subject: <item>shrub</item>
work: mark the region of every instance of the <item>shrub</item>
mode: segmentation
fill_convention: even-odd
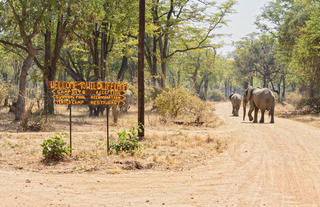
[[[1,80],[3,79],[0,79],[0,104],[2,104],[2,102],[8,95],[8,87],[6,83],[3,83],[5,82]]]
[[[44,157],[46,161],[58,161],[64,159],[65,156],[70,154],[70,147],[68,146],[66,146],[66,142],[63,139],[63,137],[67,137],[68,134],[66,133],[55,133],[54,136],[53,136],[46,140],[41,144],[42,150],[42,154]]]
[[[218,89],[212,89],[214,90],[210,90],[208,93],[208,97],[210,100],[217,101],[225,101],[226,99],[223,93]]]
[[[286,101],[291,104],[295,106],[297,106],[302,98],[302,95],[297,91],[295,92],[293,92],[287,95],[286,97]]]
[[[298,104],[297,107],[297,109],[304,109],[309,112],[320,113],[320,96],[316,97],[314,97],[302,98]]]
[[[132,153],[143,150],[142,149],[142,145],[138,142],[137,131],[140,130],[135,128],[135,127],[133,127],[129,129],[129,132],[127,132],[126,130],[122,130],[124,131],[116,133],[118,134],[118,139],[114,142],[112,142],[111,147],[117,154],[121,152],[127,152]]]
[[[189,99],[186,104],[186,108],[187,112],[193,116],[196,123],[199,123],[203,117],[208,111],[209,108],[206,102],[202,101],[199,97],[195,96],[190,96]]]
[[[208,110],[207,104],[198,97],[189,92],[183,88],[172,88],[167,91],[163,91],[162,93],[158,95],[155,101],[155,105],[157,109],[159,114],[164,118],[171,118],[175,119],[184,116],[184,118],[190,117],[196,122],[200,122],[200,120]]]
[[[163,92],[163,89],[158,87],[149,86],[148,88],[148,85],[145,89],[145,102],[147,103],[151,103],[155,100],[157,96]]]
[[[164,117],[170,117],[175,118],[185,111],[186,105],[188,98],[190,95],[185,89],[181,88],[171,88],[167,90],[169,91],[164,91],[156,97],[155,104],[156,107],[160,115]]]

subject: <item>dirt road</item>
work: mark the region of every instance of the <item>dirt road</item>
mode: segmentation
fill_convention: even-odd
[[[212,135],[224,137],[230,139],[228,149],[218,157],[210,162],[208,166],[202,166],[189,171],[173,172],[138,171],[117,175],[105,175],[97,173],[81,174],[45,174],[19,171],[0,170],[0,206],[108,206],[112,207],[121,206],[179,206],[183,207],[192,206],[297,206],[320,206],[320,130],[305,124],[275,117],[275,124],[254,124],[242,121],[241,117],[230,117],[231,107],[229,103],[217,104],[217,114],[225,121],[225,125],[211,131]],[[30,179],[31,183],[26,183],[26,179]]]

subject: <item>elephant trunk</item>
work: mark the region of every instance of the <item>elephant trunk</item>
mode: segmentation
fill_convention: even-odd
[[[245,120],[246,110],[246,102],[243,102],[243,122]]]

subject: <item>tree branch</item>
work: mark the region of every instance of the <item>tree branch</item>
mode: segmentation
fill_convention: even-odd
[[[5,45],[8,45],[14,47],[19,48],[27,52],[28,52],[27,48],[21,45],[16,43],[12,43],[4,40],[0,40],[0,44],[1,43]]]

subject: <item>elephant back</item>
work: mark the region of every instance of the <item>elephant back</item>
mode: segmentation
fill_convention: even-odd
[[[255,104],[256,105],[261,109],[270,109],[270,108],[275,102],[275,98],[271,90],[267,88],[256,88],[252,93],[252,97]]]

